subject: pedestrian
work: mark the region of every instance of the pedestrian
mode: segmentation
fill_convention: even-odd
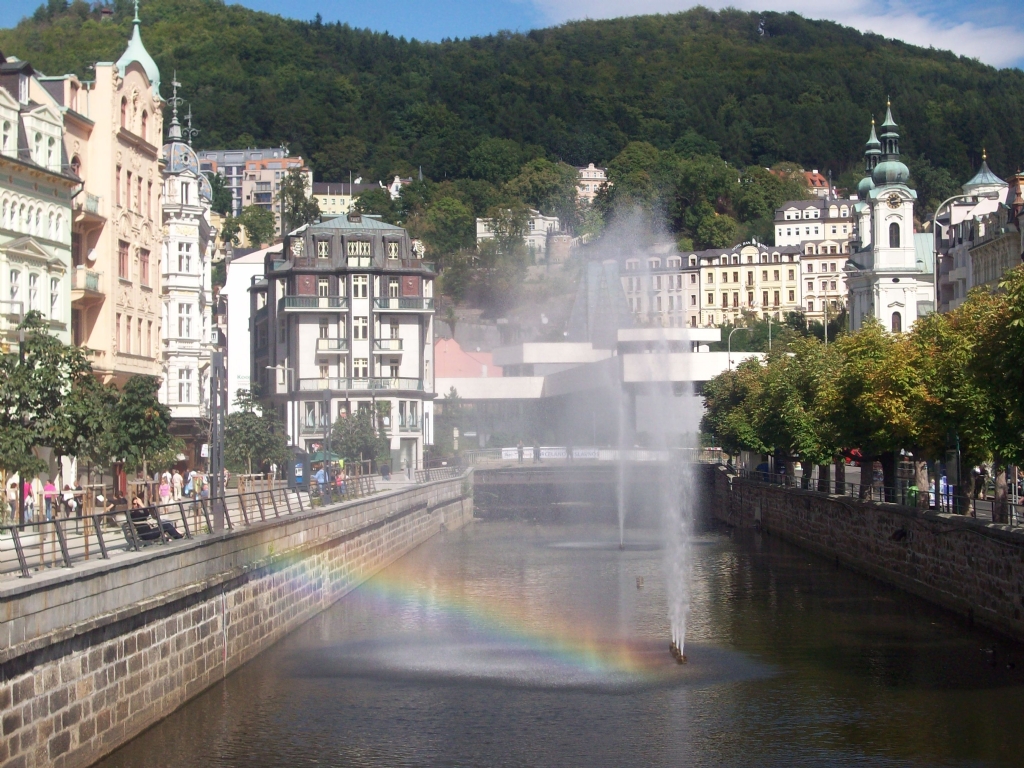
[[[49,521],[53,519],[54,513],[53,507],[54,501],[59,495],[56,487],[52,481],[48,479],[45,484],[43,491],[45,515],[45,519]]]
[[[167,476],[168,473],[165,473],[161,480],[159,488],[159,496],[162,504],[168,504],[170,501],[172,492],[169,478]]]
[[[524,445],[521,439],[518,442],[517,447],[518,463],[522,465],[524,458]]]
[[[535,440],[533,448],[533,459],[534,463],[541,463],[541,449],[539,440]]]
[[[35,500],[32,483],[26,480],[23,485],[24,505],[25,522],[32,522],[34,517],[35,505]]]
[[[178,501],[182,499],[182,494],[184,481],[182,476],[176,467],[171,478],[172,497],[174,501]]]
[[[195,488],[195,481],[196,473],[194,470],[189,472],[188,477],[183,490],[185,496],[191,500],[194,500]]]
[[[8,515],[10,520],[16,519],[18,510],[18,484],[16,480],[11,480],[7,489]]]

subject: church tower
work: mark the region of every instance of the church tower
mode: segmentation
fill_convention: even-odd
[[[875,317],[891,332],[907,331],[920,315],[930,312],[933,306],[932,251],[931,234],[915,235],[913,214],[916,192],[908,187],[910,171],[900,158],[898,126],[892,116],[891,105],[887,105],[885,120],[881,126],[881,136],[877,138],[874,123],[865,150],[867,176],[860,182],[858,189],[860,200],[855,208],[858,218],[857,248],[847,263],[849,292],[850,324],[853,330],[860,328],[868,317]]]

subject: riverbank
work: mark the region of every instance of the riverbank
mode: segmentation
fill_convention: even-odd
[[[0,612],[7,641],[0,653],[0,710],[3,714],[0,766],[70,768],[91,765],[328,607],[379,570],[442,530],[459,528],[472,519],[472,472],[463,477],[426,483],[343,504],[260,521],[241,529],[147,548],[128,557],[51,571],[42,577],[6,583],[0,589]]]
[[[723,466],[707,467],[706,488],[714,517],[734,527],[756,528],[921,597],[960,614],[969,622],[985,625],[1019,641],[1024,641],[1024,530],[958,515],[928,512],[893,504],[859,501],[848,497],[780,486],[732,475]]]

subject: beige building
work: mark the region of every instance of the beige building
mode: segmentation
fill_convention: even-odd
[[[162,106],[159,70],[143,44],[137,15],[128,47],[116,63],[102,62],[95,64],[95,81],[81,81],[74,75],[41,79],[64,111],[65,147],[72,171],[84,181],[83,191],[75,198],[72,243],[73,273],[71,320],[74,343],[91,350],[94,370],[106,380],[121,386],[131,375],[161,375],[161,316],[160,255],[162,246],[160,145],[162,141]]]
[[[379,188],[379,185],[362,183],[337,183],[317,182],[312,184],[312,196],[317,202],[324,219],[340,216],[346,216],[351,211],[355,200],[362,192]]]
[[[577,168],[578,173],[577,194],[578,199],[589,203],[593,202],[599,190],[608,184],[606,169],[596,167],[592,162],[586,167],[581,167]]]
[[[620,279],[628,306],[638,324],[646,326],[677,327],[697,327],[700,319],[700,300],[699,269],[696,255],[684,255],[677,251],[674,243],[665,243],[653,247],[641,255],[631,255],[623,261]]]
[[[17,342],[17,326],[29,310],[42,313],[52,334],[65,343],[70,343],[71,237],[71,201],[79,186],[62,152],[63,119],[59,105],[42,87],[29,63],[12,58],[6,61],[0,58],[0,340],[7,346]]]
[[[764,318],[783,319],[786,313],[799,311],[801,307],[800,263],[801,254],[798,246],[773,247],[754,243],[744,243],[729,249],[712,249],[692,254],[700,265],[701,311],[698,326],[717,326],[727,322],[735,323],[745,311],[754,313]]]

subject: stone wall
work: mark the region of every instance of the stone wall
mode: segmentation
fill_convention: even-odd
[[[432,483],[252,526],[242,530],[144,550],[133,562],[64,571],[46,580],[21,580],[14,588],[0,587],[0,605],[6,623],[20,622],[19,641],[0,648],[0,767],[88,766],[124,743],[348,593],[369,576],[441,530],[458,528],[472,519],[472,477]],[[56,618],[62,612],[71,619],[62,623]]]
[[[757,526],[768,535],[774,535],[926,599],[1019,640],[1024,640],[1024,529],[998,525],[958,515],[928,513],[892,504],[864,502],[848,497],[780,487],[732,476],[721,467],[706,468],[705,485],[714,516],[732,526]]]

